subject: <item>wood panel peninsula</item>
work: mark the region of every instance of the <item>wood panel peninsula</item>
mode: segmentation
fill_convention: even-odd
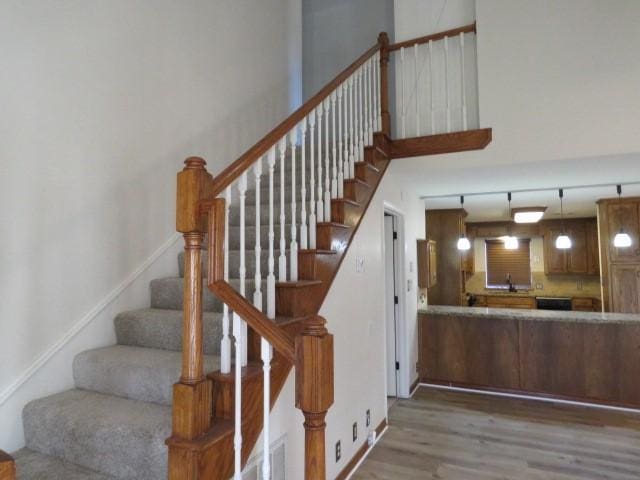
[[[640,315],[610,313],[443,306],[436,305],[419,310],[419,362],[421,382],[540,396],[638,408],[640,401]]]

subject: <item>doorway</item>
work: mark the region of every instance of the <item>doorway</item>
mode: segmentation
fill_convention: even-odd
[[[399,387],[399,373],[400,368],[398,342],[399,318],[399,293],[398,231],[398,217],[389,212],[385,211],[384,216],[384,248],[385,284],[386,363],[387,396],[394,398],[398,397]]]

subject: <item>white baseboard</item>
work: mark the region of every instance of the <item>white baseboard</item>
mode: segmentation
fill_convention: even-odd
[[[171,248],[180,237],[179,233],[175,233],[165,242],[96,305],[67,331],[64,335],[43,353],[24,371],[4,389],[0,393],[0,407],[24,384],[57,353],[81,331],[88,325],[107,307],[114,301],[141,275],[170,248]]]

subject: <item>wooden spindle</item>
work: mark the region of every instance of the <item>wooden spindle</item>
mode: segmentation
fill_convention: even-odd
[[[309,115],[310,139],[310,198],[309,231],[309,246],[312,250],[316,248],[316,217],[315,210],[316,212],[315,193],[315,151],[314,138],[316,119],[316,112],[314,108]]]
[[[269,186],[269,220],[268,243],[269,243],[268,262],[267,291],[267,316],[271,319],[275,319],[276,310],[275,305],[276,290],[275,285],[275,276],[274,271],[275,267],[274,248],[275,237],[274,228],[274,172],[276,160],[276,150],[274,145],[268,152]]]
[[[358,97],[357,102],[357,110],[358,114],[357,127],[358,125],[357,134],[358,150],[357,157],[357,161],[364,161],[364,111],[363,72],[362,65],[358,70],[356,75],[357,85],[357,93]]]
[[[303,412],[305,419],[304,425],[305,431],[305,480],[326,480],[325,451],[325,431],[326,427],[325,418],[328,410],[334,401],[333,344],[333,336],[328,333],[325,326],[326,321],[322,317],[314,316],[305,321],[302,334],[296,337],[295,345],[296,357],[296,406]]]
[[[375,111],[374,109],[375,126],[374,131],[379,132],[381,128],[380,96],[380,74],[379,70],[380,62],[380,52],[378,51],[374,56],[374,89]]]
[[[461,105],[462,125],[462,129],[466,131],[467,129],[467,111],[466,96],[465,73],[465,55],[464,51],[465,47],[464,32],[460,32],[460,51],[461,73]]]
[[[349,131],[348,127],[349,111],[349,83],[348,79],[343,83],[344,97],[344,118],[343,123],[344,127],[343,136],[343,146],[344,150],[343,155],[343,165],[342,170],[343,174],[343,178],[350,178],[349,159]]]
[[[230,317],[228,305],[223,302],[222,334],[220,356],[220,367],[221,373],[226,374],[230,373],[231,369]],[[229,216],[231,200],[231,186],[225,188],[225,213],[224,254],[224,279],[227,283],[229,279]]]
[[[449,49],[448,38],[446,35],[444,38],[445,64],[444,75],[445,88],[446,106],[446,128],[447,133],[451,132],[451,121],[450,98],[450,92],[448,75],[449,67]]]
[[[332,159],[331,182],[330,190],[331,194],[331,198],[337,198],[337,163],[336,126],[336,106],[337,94],[335,89],[330,96],[331,106],[331,113],[332,133],[331,137],[332,143]]]
[[[429,75],[430,97],[430,113],[431,131],[432,135],[436,133],[435,110],[434,87],[433,61],[433,40],[430,40],[428,44],[429,50]]]
[[[280,246],[278,276],[279,282],[286,282],[287,278],[286,248],[285,233],[285,192],[286,188],[285,181],[285,161],[287,142],[286,135],[279,141],[280,163]]]
[[[354,73],[349,78],[349,95],[350,109],[349,142],[350,147],[349,160],[349,178],[354,178],[355,174],[355,96]]]
[[[381,131],[388,136],[390,136],[390,123],[389,100],[388,73],[389,51],[389,39],[386,32],[381,32],[378,38],[378,42],[380,46],[380,94],[381,126]]]
[[[246,298],[246,217],[246,209],[247,173],[245,170],[238,180],[238,189],[240,201],[240,249],[239,253],[240,257],[239,273],[240,287],[240,294]],[[241,341],[242,345],[246,345],[248,336],[247,326],[245,322],[241,321],[240,325],[241,331]],[[246,347],[242,353],[242,366],[246,366],[248,359]]]
[[[302,249],[304,250],[308,249],[308,237],[307,214],[307,200],[306,177],[306,142],[307,116],[300,122],[301,144],[301,205],[300,228],[300,244]]]
[[[253,304],[258,310],[262,311],[263,307],[262,291],[261,262],[261,213],[260,190],[262,170],[262,158],[259,158],[254,165],[253,169],[255,184],[255,241],[254,250],[255,258],[254,287]]]
[[[363,125],[363,145],[368,147],[369,143],[369,91],[368,87],[369,81],[369,71],[368,67],[369,63],[367,60],[363,66],[362,78],[363,84],[363,116],[364,120]]]
[[[297,222],[296,184],[296,159],[297,127],[295,127],[290,131],[291,161],[291,224],[290,257],[289,261],[290,271],[290,281],[294,282],[298,280],[298,265]]]
[[[338,166],[337,181],[337,197],[342,199],[343,195],[344,184],[343,163],[343,135],[342,110],[343,100],[344,84],[342,84],[337,88],[338,106],[338,132],[337,136],[338,140],[338,157],[337,162]]]
[[[331,187],[330,180],[330,161],[329,138],[329,122],[330,100],[328,97],[324,102],[324,118],[325,144],[324,153],[325,157],[324,166],[325,171],[323,204],[324,208],[323,219],[328,222],[331,221],[331,195],[330,191]]]
[[[367,145],[373,145],[374,119],[374,104],[373,97],[374,93],[373,84],[373,58],[370,58],[367,62],[367,103],[368,117],[367,115],[368,123],[368,136]]]
[[[243,351],[245,348],[242,339],[242,321],[239,315],[234,312],[233,317],[233,332],[235,344],[235,374],[234,378],[235,382],[234,395],[234,480],[242,480],[242,385],[242,370],[241,366],[244,355]]]
[[[401,138],[406,138],[406,102],[405,95],[406,97],[405,64],[405,48],[401,46],[400,53],[400,66],[399,71],[401,79],[400,83],[401,89]]]
[[[420,124],[419,91],[420,93],[419,84],[419,75],[418,52],[418,45],[417,42],[414,46],[414,68],[415,90],[415,104],[416,126],[416,137],[420,136]]]
[[[261,338],[261,359],[263,363],[263,448],[262,471],[262,480],[271,480],[270,444],[270,419],[271,397],[271,390],[270,386],[271,374],[272,347],[267,340]]]
[[[318,143],[317,147],[318,152],[317,161],[317,199],[316,208],[317,222],[324,222],[323,190],[322,165],[323,161],[322,152],[322,134],[323,112],[323,103],[321,102],[318,106],[316,111],[318,122]]]

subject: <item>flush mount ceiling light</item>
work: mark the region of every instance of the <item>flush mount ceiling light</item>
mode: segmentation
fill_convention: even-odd
[[[519,243],[517,237],[511,235],[509,226],[508,228],[507,235],[504,239],[504,245],[505,249],[510,250],[515,250],[519,248]],[[507,196],[508,200],[509,216],[511,219],[512,215],[511,204],[512,196],[511,192],[508,192]]]
[[[565,234],[564,224],[563,207],[563,189],[559,189],[559,195],[561,208],[561,212],[562,230],[560,235],[556,238],[555,245],[557,249],[570,249],[572,246],[572,242],[569,236]]]
[[[546,211],[547,207],[522,207],[512,209],[513,219],[515,223],[536,223],[540,221]]]
[[[461,233],[457,243],[457,249],[461,251],[465,251],[469,250],[471,246],[469,240],[465,235]],[[460,196],[460,203],[462,209],[464,205],[464,196]]]
[[[615,236],[613,242],[614,246],[618,248],[629,248],[632,244],[632,240],[630,236],[625,232],[622,224],[620,230]],[[619,202],[620,204],[621,198],[621,194],[622,192],[621,185],[616,185]]]

